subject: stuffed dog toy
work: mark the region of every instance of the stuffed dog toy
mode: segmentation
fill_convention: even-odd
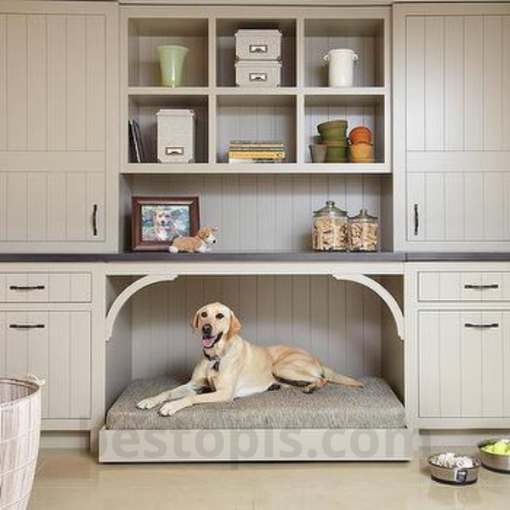
[[[218,228],[208,226],[199,230],[196,236],[192,237],[177,237],[170,246],[168,250],[172,253],[186,252],[191,253],[195,252],[200,253],[204,253],[210,250],[210,246],[216,243],[216,237],[212,234],[218,230]]]
[[[164,403],[159,412],[163,416],[170,416],[186,408],[197,404],[229,402],[234,399],[280,388],[282,386],[302,386],[305,393],[311,393],[329,383],[340,384],[356,388],[362,387],[361,383],[351,378],[336,373],[306,351],[300,348],[281,345],[268,347],[252,344],[240,337],[241,324],[230,309],[221,303],[212,303],[199,309],[192,322],[192,329],[201,335],[201,343],[203,350],[203,358],[195,367],[191,380],[186,384],[139,402],[136,406],[141,409],[151,409]]]

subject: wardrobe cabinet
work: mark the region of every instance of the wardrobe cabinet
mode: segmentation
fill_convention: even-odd
[[[113,251],[117,249],[117,194],[118,157],[117,137],[118,58],[117,5],[101,2],[41,2],[0,0],[0,252]]]
[[[395,153],[396,248],[408,250],[471,251],[509,250],[510,246],[510,97],[510,3],[493,4],[428,4],[396,6],[394,27]]]

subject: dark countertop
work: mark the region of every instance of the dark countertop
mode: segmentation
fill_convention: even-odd
[[[352,253],[330,252],[323,253],[310,251],[295,252],[285,251],[278,252],[270,251],[254,251],[252,252],[214,252],[203,254],[171,254],[167,252],[131,252],[104,254],[0,254],[0,263],[15,262],[58,262],[62,263],[75,262],[190,262],[319,262],[404,262],[406,253],[388,252],[362,253]]]
[[[80,263],[103,262],[243,262],[386,262],[411,262],[490,261],[510,261],[510,252],[498,253],[491,252],[461,253],[432,252],[428,253],[420,252],[387,252],[365,253],[350,253],[328,252],[324,253],[308,251],[283,251],[279,252],[269,251],[253,251],[251,252],[215,252],[204,254],[171,254],[167,252],[132,252],[101,254],[0,254],[0,263],[28,263],[32,262],[51,263]]]

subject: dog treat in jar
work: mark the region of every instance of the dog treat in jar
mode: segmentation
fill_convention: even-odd
[[[347,222],[348,220],[346,212],[336,207],[334,201],[327,201],[325,207],[319,210],[314,212],[313,237],[313,249],[317,251],[346,251],[348,246],[348,241]]]
[[[350,218],[349,227],[350,232],[349,243],[350,251],[377,251],[378,247],[378,218],[370,215],[366,209],[361,209],[359,214]]]

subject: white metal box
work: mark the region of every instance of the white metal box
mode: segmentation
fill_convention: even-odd
[[[280,30],[272,29],[259,30],[257,29],[240,29],[235,33],[236,43],[236,58],[239,60],[281,60],[282,34]]]
[[[281,84],[281,80],[282,64],[277,61],[268,62],[254,61],[239,61],[235,63],[236,71],[236,85],[240,87],[279,87]]]
[[[184,109],[162,109],[157,114],[157,143],[158,161],[164,163],[191,163],[195,161],[195,128],[196,118],[194,110]]]

